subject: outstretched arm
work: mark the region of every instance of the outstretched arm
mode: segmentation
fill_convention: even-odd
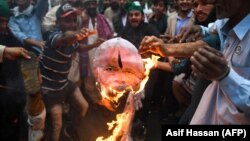
[[[85,44],[80,44],[79,50],[77,51],[82,52],[88,51],[99,46],[99,45],[105,41],[105,39],[98,38],[93,44],[83,45]]]
[[[60,47],[67,47],[79,41],[84,40],[89,36],[94,35],[92,34],[96,34],[96,32],[94,31],[90,31],[90,30],[86,28],[82,28],[81,30],[77,31],[67,31],[63,33],[63,34],[56,38],[55,45],[55,46]],[[90,46],[89,48],[91,48]]]
[[[0,45],[0,62],[4,62],[2,61],[6,59],[9,60],[14,60],[18,58],[19,57],[23,57],[27,59],[30,59],[30,56],[28,55],[28,51],[21,47],[7,47]]]
[[[152,53],[157,54],[163,57],[171,56],[178,57],[188,57],[192,56],[193,53],[200,48],[205,46],[208,44],[201,40],[195,41],[197,42],[183,43],[169,44],[165,44],[161,39],[154,36],[146,36],[142,41],[139,50],[140,54],[148,53],[148,52]]]

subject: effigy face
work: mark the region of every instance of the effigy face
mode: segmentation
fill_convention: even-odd
[[[94,56],[93,65],[93,71],[97,82],[101,85],[101,89],[105,89],[106,93],[110,96],[114,95],[118,92],[122,92],[128,89],[133,89],[131,90],[136,91],[140,88],[140,83],[145,76],[144,75],[145,68],[144,67],[143,61],[136,48],[133,44],[126,40],[121,38],[114,38],[109,40],[108,40],[103,43],[97,48]]]

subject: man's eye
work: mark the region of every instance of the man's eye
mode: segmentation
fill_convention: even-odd
[[[114,71],[115,70],[114,67],[106,67],[105,70],[108,71]]]

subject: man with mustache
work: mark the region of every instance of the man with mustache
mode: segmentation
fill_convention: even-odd
[[[202,47],[195,52],[191,58],[192,66],[193,71],[200,76],[212,81],[203,94],[203,95],[190,124],[250,124],[249,104],[250,90],[249,66],[250,40],[250,26],[248,26],[250,19],[250,1],[246,0],[235,1],[233,0],[213,0],[216,8],[216,17],[222,20],[217,20],[217,31],[219,35],[221,43],[221,51],[218,51],[209,47]],[[149,47],[151,51],[156,52],[164,56],[169,54],[168,49],[158,44],[154,44],[153,48]],[[142,49],[148,48],[143,45]]]

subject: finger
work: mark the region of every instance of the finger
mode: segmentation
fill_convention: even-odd
[[[205,73],[204,75],[204,71],[202,71],[198,68],[201,68],[201,63],[200,65],[199,61],[196,60],[194,56],[190,57],[190,60],[192,64],[191,67],[192,71],[196,74],[201,77],[206,78]]]
[[[21,51],[21,56],[27,59],[31,59],[31,56],[29,56],[28,51],[24,49],[21,49],[20,53]]]
[[[175,38],[172,38],[168,40],[167,43],[174,43]]]
[[[144,53],[148,52],[148,49],[149,51],[151,46],[149,45],[142,45],[138,48],[140,49],[138,50],[140,54],[144,54]]]
[[[185,32],[181,33],[183,32],[179,33],[180,34],[176,35],[176,37],[179,41],[179,43],[182,38],[184,33]]]
[[[209,46],[205,46],[204,49],[217,55],[218,56],[223,56],[223,53],[222,52],[215,49]]]
[[[182,35],[179,41],[181,43],[185,42],[185,41],[188,37],[191,31],[192,30],[188,28],[188,29],[183,30],[183,31]]]
[[[150,36],[145,36],[142,40],[140,44],[141,46],[145,46],[144,45],[147,41],[149,37]]]
[[[190,62],[191,61],[193,66],[194,66],[197,71],[196,73],[199,74],[199,72],[206,72],[208,69],[204,64],[208,65],[207,64],[203,62],[209,62],[206,60],[207,59],[198,53],[200,52],[195,52],[194,55],[190,58]]]
[[[139,50],[139,54],[152,53],[157,53],[156,50],[156,48],[160,45],[159,42],[151,42],[151,43],[144,46]]]
[[[225,59],[222,53],[219,51],[213,48],[207,46],[202,48],[201,48],[198,50],[201,55],[205,57],[210,61],[216,64],[223,64],[225,63]]]
[[[196,40],[200,38],[201,34],[202,33],[198,32],[194,34],[194,39]]]
[[[156,40],[156,37],[154,36],[146,36],[145,41],[144,39],[142,46],[143,44],[143,46],[148,44]]]
[[[199,53],[207,58],[208,62],[204,62],[209,69],[214,72],[221,72],[222,70],[226,70],[228,68],[228,64],[227,60],[226,60],[221,52],[214,49],[210,47],[204,47],[203,49],[199,50]]]
[[[160,35],[160,38],[166,39],[170,39],[172,36],[165,34],[164,35]]]
[[[24,49],[21,50],[26,54],[28,54],[28,50]]]
[[[211,59],[200,53],[206,49],[199,49],[199,51],[195,52],[193,56],[191,61],[196,69],[197,70],[197,74],[205,76],[207,78],[213,78],[217,73],[221,72],[221,69],[223,69],[223,70],[227,68],[227,63],[223,64],[219,64],[215,61],[219,61],[215,57]],[[210,52],[206,51],[207,54],[206,55]]]
[[[139,53],[142,54],[143,54],[150,51],[152,46],[151,43],[149,43],[145,44],[147,43],[144,44],[139,47]]]
[[[27,54],[23,52],[22,55],[23,57],[27,59],[32,59],[30,58],[32,57]]]
[[[199,70],[199,69],[194,66],[196,65],[191,65],[191,70],[192,68],[193,73],[200,77],[205,78],[207,77]]]

